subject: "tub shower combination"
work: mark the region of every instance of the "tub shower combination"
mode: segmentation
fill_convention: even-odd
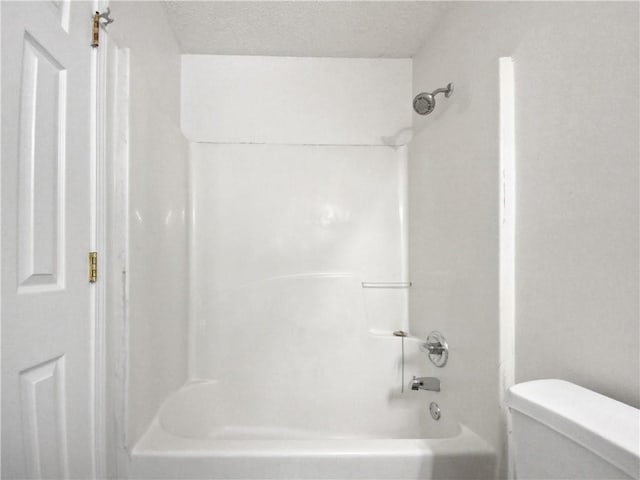
[[[132,449],[130,475],[134,478],[195,478],[246,479],[252,478],[345,479],[491,478],[495,468],[495,452],[482,438],[458,422],[438,397],[448,386],[438,373],[445,370],[450,348],[441,332],[420,338],[409,334],[406,195],[407,148],[403,145],[337,141],[334,145],[277,142],[227,143],[204,138],[190,146],[190,189],[193,220],[191,243],[189,382],[166,399],[151,424]],[[184,56],[183,81],[197,78],[205,86],[230,68],[228,62],[252,61]],[[300,70],[323,64],[335,78],[343,69],[381,69],[374,62],[345,60],[275,60],[262,61]],[[433,112],[438,93],[450,98],[454,85],[416,96],[413,109],[422,116]],[[410,121],[410,98],[401,90],[404,105],[397,123]],[[183,123],[189,123],[192,109],[183,107]],[[391,73],[399,64],[392,61],[382,68]],[[399,90],[389,82],[387,91]]]

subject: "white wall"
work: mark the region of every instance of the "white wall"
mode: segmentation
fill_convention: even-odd
[[[116,22],[108,28],[118,46],[130,48],[130,116],[129,215],[130,220],[129,271],[129,352],[128,440],[131,447],[145,429],[165,397],[185,382],[187,371],[188,286],[187,233],[186,229],[188,145],[180,129],[180,51],[166,20],[164,8],[156,2],[115,2],[111,6]]]
[[[415,139],[411,146],[409,173],[410,275],[414,284],[409,305],[413,330],[423,333],[435,328],[444,331],[451,348],[450,364],[443,370],[442,408],[454,410],[468,425],[500,448],[498,389],[498,251],[499,215],[498,58],[511,55],[515,62],[517,211],[516,264],[516,381],[547,377],[565,378],[638,407],[638,350],[638,5],[627,3],[463,3],[453,6],[414,61],[414,93],[454,83],[456,90],[450,99],[438,98],[438,109],[428,117],[414,116]]]
[[[516,381],[546,377],[561,377],[640,408],[639,236],[638,210],[639,136],[639,92],[638,3],[612,4],[602,3],[574,6],[559,6],[542,10],[530,19],[546,27],[529,33],[515,50],[517,91],[516,116],[517,132],[517,343]]]

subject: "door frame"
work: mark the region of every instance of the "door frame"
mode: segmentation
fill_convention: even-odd
[[[93,447],[94,457],[93,461],[95,478],[109,478],[107,463],[108,435],[107,430],[108,404],[107,377],[108,373],[107,356],[107,310],[106,305],[108,276],[106,247],[108,206],[106,202],[107,194],[106,162],[107,158],[107,143],[109,136],[107,93],[108,60],[107,51],[108,34],[101,28],[100,35],[101,44],[92,51],[92,105],[91,126],[92,136],[91,141],[93,156],[91,163],[91,188],[90,251],[98,252],[98,281],[92,285],[90,300],[94,335],[93,340],[93,405],[94,442]],[[109,6],[109,0],[94,0],[94,12],[105,12]]]
[[[129,452],[127,428],[129,359],[128,351],[129,291],[129,262],[128,258],[129,234],[129,187],[128,174],[130,141],[129,122],[130,109],[129,104],[129,48],[118,44],[118,39],[108,32],[101,31],[96,66],[96,109],[95,214],[95,247],[99,254],[99,278],[95,291],[96,331],[95,406],[97,433],[96,452],[98,452],[97,469],[100,478],[128,478]],[[109,4],[109,0],[99,0],[100,11],[105,11]]]

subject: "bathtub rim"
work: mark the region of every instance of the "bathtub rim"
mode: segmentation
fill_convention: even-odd
[[[140,457],[241,458],[274,457],[284,458],[299,457],[362,457],[370,455],[419,456],[446,452],[448,454],[463,453],[472,450],[477,453],[495,455],[496,451],[489,443],[464,424],[458,423],[459,430],[455,436],[435,438],[368,438],[364,437],[352,438],[292,439],[243,439],[193,438],[181,437],[165,431],[156,417],[147,431],[130,450],[131,457]]]

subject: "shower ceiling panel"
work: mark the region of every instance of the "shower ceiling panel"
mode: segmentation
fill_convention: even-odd
[[[291,1],[287,2],[273,1],[246,2],[242,1],[192,1],[164,0],[169,20],[184,53],[198,54],[245,55],[368,58],[411,58],[426,41],[428,36],[448,7],[446,2],[416,1],[402,2],[368,1]]]

